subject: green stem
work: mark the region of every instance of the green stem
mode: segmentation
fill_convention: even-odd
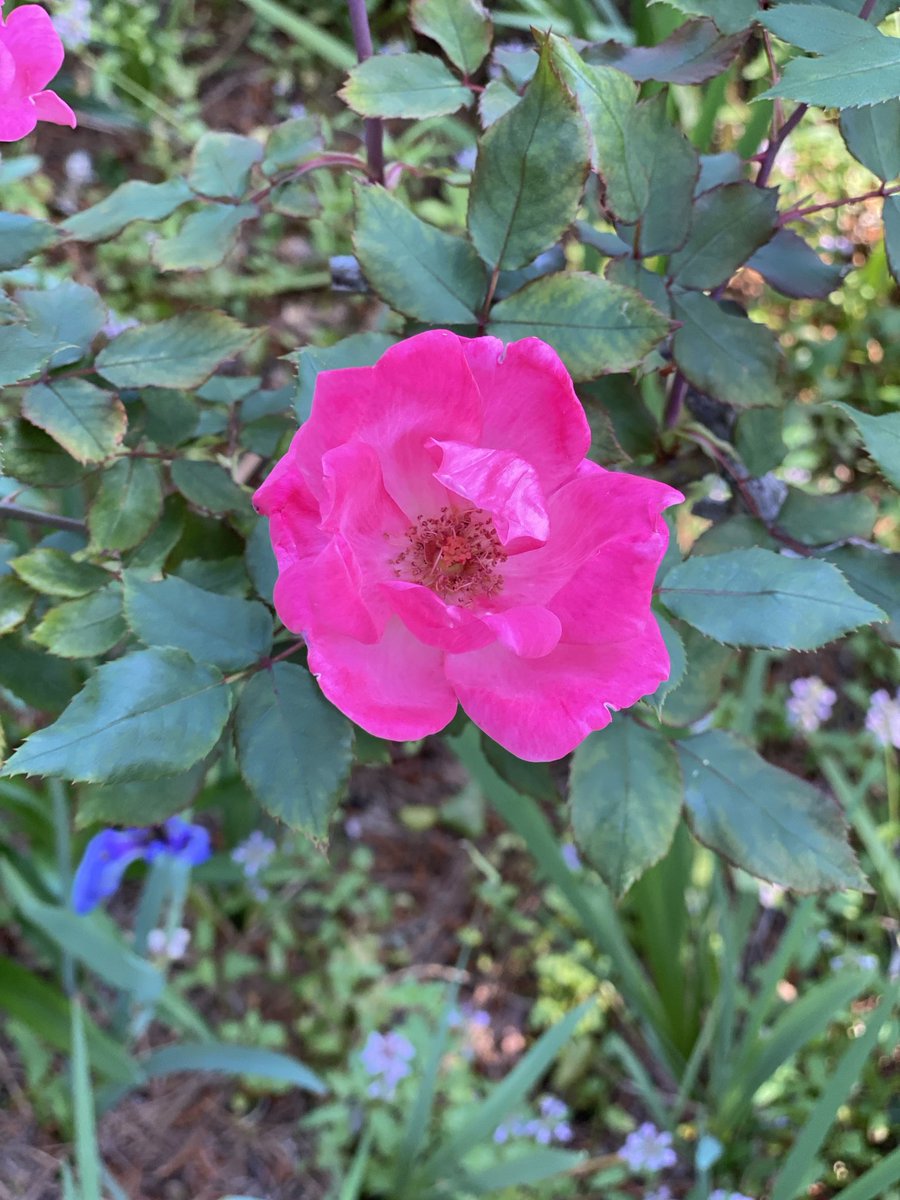
[[[51,779],[48,784],[51,797],[55,848],[61,895],[63,904],[68,904],[71,891],[72,877],[72,867],[69,806],[64,786],[59,779]],[[63,987],[67,995],[71,996],[75,993],[76,983],[74,958],[65,950],[62,956],[61,971]]]

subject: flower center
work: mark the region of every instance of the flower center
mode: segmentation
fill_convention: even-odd
[[[489,514],[473,509],[458,512],[444,506],[436,517],[419,517],[406,533],[408,545],[391,561],[397,577],[427,586],[448,603],[465,606],[476,600],[495,595],[503,587],[503,580],[498,567],[507,558]]]

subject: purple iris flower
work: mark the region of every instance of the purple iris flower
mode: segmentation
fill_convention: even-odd
[[[210,857],[211,851],[209,833],[204,827],[192,824],[178,817],[172,817],[162,825],[146,828],[106,829],[95,835],[88,844],[74,877],[72,887],[72,905],[76,913],[85,915],[116,891],[128,866],[139,858],[151,862],[164,854],[190,865],[198,865]]]

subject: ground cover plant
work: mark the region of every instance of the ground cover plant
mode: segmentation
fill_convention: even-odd
[[[156,15],[126,0],[6,5],[0,32],[2,473],[0,959],[0,1195],[96,1200],[165,1196],[241,1200],[602,1196],[614,1200],[900,1197],[898,1066],[900,483],[896,290],[900,273],[900,18],[889,0],[507,3],[449,0],[295,8],[278,0],[167,5]]]

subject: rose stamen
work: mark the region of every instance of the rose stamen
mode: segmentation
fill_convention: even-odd
[[[503,581],[499,568],[506,556],[489,514],[472,509],[458,512],[444,506],[436,517],[418,517],[405,534],[409,545],[391,560],[396,576],[428,587],[448,603],[464,606],[495,595],[502,589]]]

